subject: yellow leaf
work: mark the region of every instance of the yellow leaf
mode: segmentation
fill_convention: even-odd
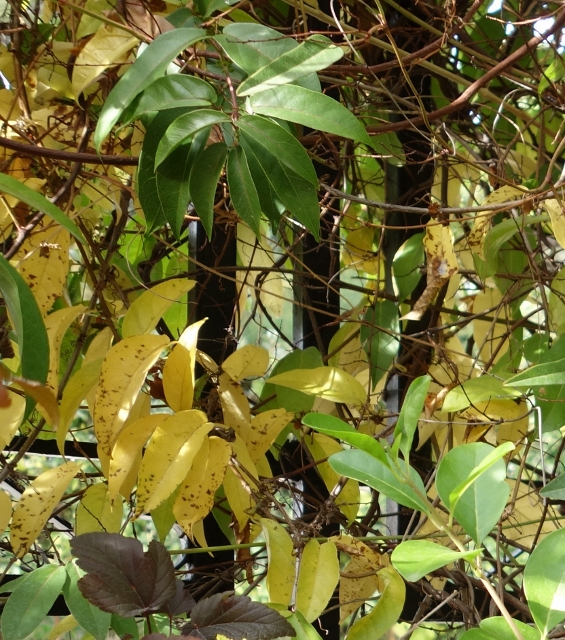
[[[57,430],[57,445],[62,456],[64,453],[64,443],[70,426],[80,405],[89,392],[94,388],[97,383],[104,359],[100,359],[87,363],[83,362],[82,366],[70,379],[65,387],[60,405],[60,419],[59,426]]]
[[[109,327],[106,327],[96,334],[90,343],[83,360],[83,366],[91,362],[104,358],[111,347],[113,339],[113,334]]]
[[[363,404],[366,400],[367,393],[364,387],[354,378],[343,370],[332,367],[320,367],[312,369],[299,369],[285,372],[271,377],[268,382],[297,390],[327,400],[334,402],[354,404]]]
[[[50,632],[48,636],[48,640],[57,640],[74,629],[78,626],[78,622],[72,615],[68,615],[57,622]]]
[[[188,535],[192,537],[192,528],[195,523],[202,520],[213,509],[215,493],[222,483],[224,478],[231,454],[231,448],[225,440],[216,437],[204,438],[202,446],[196,458],[181,487],[173,508],[173,512],[178,523]]]
[[[339,581],[340,575],[339,562],[335,543],[331,541],[326,542],[321,545],[316,540],[312,539],[305,545],[301,556],[296,599],[296,607],[304,616],[308,622],[312,622],[320,616],[328,604]]]
[[[78,305],[73,307],[63,308],[48,315],[45,320],[45,325],[49,342],[50,361],[48,377],[46,386],[51,389],[57,395],[59,383],[59,365],[61,344],[65,334],[74,320],[87,309],[85,305]]]
[[[107,69],[117,64],[126,62],[129,52],[139,43],[137,38],[119,28],[103,23],[98,29],[95,34],[84,47],[77,57],[73,70],[72,79],[72,87],[76,100],[88,85],[95,81],[97,77]]]
[[[148,371],[159,357],[162,351],[169,342],[167,336],[147,335],[126,338],[111,348],[107,354],[101,369],[93,413],[94,430],[99,443],[104,451],[109,455],[115,438],[125,422],[136,398],[144,382]]]
[[[132,303],[124,318],[122,328],[122,334],[124,338],[151,332],[167,310],[185,294],[194,287],[196,281],[183,278],[176,278],[156,285],[146,291]]]
[[[192,524],[192,536],[193,538],[201,548],[205,548],[209,546],[205,536],[204,525],[204,521],[200,521]]]
[[[7,527],[10,521],[12,513],[11,499],[9,494],[5,490],[0,490],[0,533],[4,531]]]
[[[242,483],[239,476],[228,466],[224,480],[224,491],[235,521],[233,526],[236,526],[238,531],[243,531],[253,512],[254,508],[254,504],[247,489]]]
[[[402,612],[406,595],[406,589],[404,581],[392,566],[386,566],[380,573],[386,584],[382,594],[370,613],[354,623],[347,636],[347,640],[374,640],[383,636],[398,620]]]
[[[177,344],[169,355],[164,365],[162,378],[165,395],[168,403],[173,411],[179,411],[191,409],[193,404],[195,375],[194,371],[196,359],[196,347],[199,329],[206,320],[202,320],[187,327],[181,335]]]
[[[357,481],[349,479],[345,484],[335,500],[336,505],[347,519],[349,525],[355,520],[359,508],[360,498],[359,486]],[[341,452],[343,449],[340,443],[334,439],[326,435],[318,433],[314,433],[310,436],[306,437],[304,441],[311,454],[314,461],[322,460],[335,453]],[[327,462],[323,462],[316,467],[329,492],[332,492],[341,478],[341,476],[334,471]]]
[[[42,314],[46,315],[52,307],[54,302],[62,295],[66,282],[69,269],[69,250],[71,239],[69,232],[61,227],[40,228],[28,238],[18,254],[19,262],[16,267],[32,291]]]
[[[138,482],[136,515],[153,510],[173,493],[183,480],[190,470],[196,455],[208,433],[213,427],[212,423],[207,422],[207,417],[203,412],[195,410],[187,410],[176,414],[163,421],[156,429],[148,445],[140,467]]]
[[[290,537],[282,525],[272,520],[262,518],[260,522],[267,545],[268,564],[266,581],[266,585],[269,595],[269,601],[279,603],[288,606],[292,596],[295,579],[295,558],[293,553],[294,547]]]
[[[549,199],[544,201],[544,206],[550,216],[554,235],[556,240],[562,248],[565,248],[565,216],[563,207],[557,199]]]
[[[246,442],[252,461],[255,463],[266,453],[284,427],[293,419],[294,414],[287,412],[282,408],[263,412],[253,417],[248,433],[248,438]]]
[[[25,411],[26,401],[24,397],[15,393],[10,393],[11,403],[9,407],[0,407],[0,452],[8,444],[9,444],[21,425]]]
[[[218,388],[224,421],[225,426],[233,428],[246,441],[248,440],[249,424],[251,420],[251,415],[249,405],[249,401],[240,384],[232,380],[226,372],[219,375],[218,383]]]
[[[14,510],[10,531],[10,541],[15,553],[18,558],[22,558],[27,552],[47,522],[69,484],[81,467],[78,463],[66,463],[57,467],[47,470],[40,475],[26,488]]]
[[[80,535],[91,532],[100,532],[117,533],[120,531],[122,519],[122,500],[110,500],[107,483],[98,483],[88,487],[77,509],[76,516],[75,534]]]
[[[109,499],[113,500],[118,494],[131,469],[135,466],[136,460],[141,454],[143,448],[158,426],[170,416],[166,414],[153,414],[141,418],[124,427],[120,432],[113,447],[108,472],[108,491]]]
[[[551,288],[548,294],[548,319],[551,330],[561,336],[565,331],[565,267],[562,267],[555,275],[551,283]]]
[[[490,361],[492,357],[495,364],[501,356],[508,350],[508,338],[511,333],[512,317],[507,304],[502,302],[503,296],[498,289],[487,288],[482,292],[478,293],[474,298],[472,309],[473,314],[481,314],[490,309],[494,309],[491,313],[485,314],[488,319],[473,319],[473,334],[475,345],[479,352],[478,359],[484,362]]]
[[[269,352],[264,348],[251,345],[245,345],[230,355],[222,364],[222,370],[228,374],[233,381],[240,381],[246,378],[263,376],[268,368],[269,362]]]
[[[56,397],[52,390],[34,380],[29,380],[12,375],[12,382],[19,387],[28,395],[34,399],[38,404],[38,409],[47,422],[52,425],[55,429],[58,427],[59,419],[59,409]]]

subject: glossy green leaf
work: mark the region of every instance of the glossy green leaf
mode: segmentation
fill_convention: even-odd
[[[257,191],[251,175],[244,150],[240,145],[229,151],[227,162],[226,171],[231,201],[236,212],[245,223],[246,222],[258,238],[260,234],[261,205]]]
[[[319,432],[333,437],[349,444],[352,446],[368,453],[379,460],[384,464],[388,466],[388,462],[386,454],[382,446],[378,441],[366,434],[360,433],[344,421],[334,416],[320,413],[309,413],[303,417],[302,422],[305,425]]]
[[[471,560],[482,553],[482,548],[464,552],[455,551],[437,543],[424,540],[407,540],[399,544],[392,553],[391,560],[394,567],[407,581],[416,582],[426,575],[446,565],[461,559]]]
[[[427,502],[420,498],[409,484],[380,460],[364,451],[350,449],[330,456],[329,461],[331,467],[339,474],[359,481],[375,489],[401,505],[427,513],[429,509]],[[410,478],[413,484],[418,488],[422,495],[426,494],[422,480],[414,468],[409,467]]]
[[[199,109],[185,114],[179,117],[170,124],[158,145],[155,160],[155,169],[177,148],[191,139],[194,135],[203,130],[207,130],[214,125],[231,122],[230,117],[220,111],[209,109]]]
[[[51,564],[47,564],[34,570],[26,575],[26,579],[21,582],[9,597],[4,607],[1,619],[1,631],[4,640],[21,640],[36,630],[39,624],[48,613],[62,589],[66,579],[65,567]]]
[[[373,387],[388,371],[398,352],[400,343],[397,337],[400,331],[398,308],[396,304],[388,300],[375,302],[374,308],[369,308],[363,318],[360,330],[361,343],[369,359],[371,370],[371,379]]]
[[[84,598],[77,585],[78,581],[82,575],[73,562],[69,562],[66,568],[68,576],[68,579],[63,590],[65,601],[69,610],[81,627],[91,634],[97,640],[105,640],[107,636],[107,632],[110,626],[112,614],[99,609]]]
[[[300,611],[290,612],[287,607],[279,603],[274,603],[270,602],[265,605],[280,612],[294,629],[296,633],[295,640],[322,640],[322,638],[313,626],[309,623],[307,621]]]
[[[513,398],[520,397],[522,393],[505,385],[504,381],[493,376],[483,375],[476,378],[472,378],[452,389],[448,392],[445,398],[442,409],[447,412],[456,412],[478,403],[490,400],[492,398]]]
[[[161,34],[150,44],[127,70],[108,96],[101,111],[94,137],[94,142],[97,150],[100,150],[100,146],[120,117],[125,108],[133,101],[135,97],[156,79],[164,74],[168,66],[179,53],[196,42],[206,37],[206,33],[203,29],[189,28],[180,28]]]
[[[497,523],[506,505],[510,490],[506,482],[506,463],[500,458],[479,474],[469,486],[468,480],[481,465],[495,451],[494,447],[485,443],[472,443],[458,446],[450,451],[441,461],[438,468],[436,487],[440,498],[467,533],[479,544],[483,541]],[[453,510],[451,506],[452,493],[457,502]],[[488,500],[483,499],[488,494]]]
[[[246,157],[252,178],[256,187],[262,211],[273,225],[277,225],[285,211],[285,207],[278,197],[264,169],[249,145],[248,146],[243,139],[241,141],[246,153]]]
[[[559,360],[535,365],[516,375],[508,379],[505,384],[509,386],[527,388],[537,386],[565,385],[565,359]]]
[[[140,93],[124,112],[122,118],[124,124],[138,119],[145,114],[166,109],[189,107],[208,106],[214,104],[217,98],[216,92],[212,86],[200,78],[186,75],[177,74],[161,77],[156,80]]]
[[[284,85],[251,96],[249,103],[252,112],[300,124],[314,129],[331,133],[358,141],[372,146],[372,140],[367,134],[362,124],[350,110],[329,96],[294,85]]]
[[[505,619],[501,615],[496,617],[486,618],[480,622],[480,628],[469,629],[459,636],[459,640],[516,640],[516,636]],[[525,640],[540,640],[540,635],[538,630],[518,620],[514,619],[515,624]]]
[[[421,415],[431,380],[431,376],[425,375],[413,380],[406,393],[394,432],[394,436],[395,446],[399,448],[403,452],[405,460],[408,460],[413,439],[418,425],[418,421]]]
[[[1,172],[0,175],[0,192],[10,195],[20,200],[31,207],[45,214],[68,231],[81,243],[86,244],[83,234],[64,212],[46,198],[41,194],[35,191],[25,184],[14,178]]]
[[[565,500],[565,474],[562,474],[552,480],[544,487],[540,491],[540,495],[546,498],[553,500]]]
[[[196,211],[200,218],[209,239],[212,233],[214,213],[214,202],[217,185],[225,162],[228,148],[224,142],[218,142],[204,149],[196,158],[190,177],[190,191]]]
[[[392,266],[399,302],[404,301],[414,290],[423,276],[421,269],[425,262],[423,241],[424,233],[418,233],[406,240],[396,253],[394,257]]]
[[[347,635],[347,640],[374,640],[382,637],[399,619],[403,609],[406,596],[406,589],[405,584],[394,568],[388,566],[379,572],[380,577],[386,581],[385,589],[369,614],[361,618],[353,624]]]
[[[343,51],[324,36],[315,35],[310,37],[297,47],[281,55],[249,76],[238,88],[237,92],[238,96],[246,96],[289,83],[325,68],[343,57]]]
[[[557,625],[565,619],[565,529],[560,529],[551,533],[540,541],[528,559],[524,573],[524,590],[531,613],[543,639]]]

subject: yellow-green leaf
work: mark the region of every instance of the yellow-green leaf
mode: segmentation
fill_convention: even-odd
[[[170,340],[166,336],[148,335],[141,335],[127,338],[123,340],[110,349],[105,358],[101,371],[96,396],[93,415],[95,434],[103,450],[109,455],[115,438],[127,419],[130,410],[145,380],[146,375]]]
[[[268,368],[269,362],[269,352],[264,348],[251,345],[245,345],[230,355],[222,364],[222,370],[228,374],[233,381],[240,381],[246,378],[263,376]]]
[[[77,627],[78,623],[72,615],[68,615],[57,622],[50,632],[48,636],[47,640],[57,640]],[[85,636],[83,634],[82,638],[84,640]]]
[[[296,599],[296,607],[304,616],[308,622],[312,622],[318,618],[327,606],[339,581],[340,575],[340,569],[336,546],[334,542],[330,541],[320,544],[316,539],[312,539],[305,545],[301,556]]]
[[[295,578],[295,558],[293,554],[293,544],[290,537],[282,525],[272,520],[262,518],[260,522],[267,545],[268,563],[266,583],[270,601],[288,606],[292,596]]]
[[[168,309],[195,286],[195,281],[184,278],[176,278],[156,285],[146,291],[132,303],[124,318],[122,328],[122,334],[124,338],[151,332]]]
[[[42,473],[26,488],[14,510],[10,531],[10,542],[16,556],[20,558],[25,555],[47,522],[69,484],[80,468],[79,463],[66,463]]]
[[[0,490],[0,533],[4,531],[7,527],[11,518],[12,512],[11,500],[10,496],[6,491]]]
[[[85,305],[78,305],[73,307],[63,308],[48,315],[45,319],[45,325],[48,337],[50,353],[49,371],[46,385],[57,395],[59,383],[59,368],[61,344],[65,334],[74,320],[87,309]]]
[[[11,404],[7,407],[0,407],[0,451],[10,442],[17,432],[22,422],[25,413],[26,401],[24,397],[15,393],[10,393]]]
[[[109,499],[108,485],[104,483],[99,483],[90,486],[86,491],[77,509],[75,531],[76,535],[80,535],[91,532],[100,532],[117,533],[120,531],[122,519],[122,500]]]

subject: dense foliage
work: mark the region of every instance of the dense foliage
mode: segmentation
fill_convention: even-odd
[[[565,480],[562,457],[565,420],[564,5],[522,0],[422,0],[412,2],[345,0],[151,0],[5,0],[0,3],[0,150],[0,357],[0,488],[1,629],[4,640],[21,640],[33,632],[62,592],[70,615],[58,622],[50,637],[84,632],[103,640],[110,627],[122,637],[225,637],[263,640],[288,635],[317,640],[328,625],[331,639],[368,640],[390,632],[405,637],[433,623],[434,633],[525,640],[561,636],[564,617],[565,536],[561,527]]]

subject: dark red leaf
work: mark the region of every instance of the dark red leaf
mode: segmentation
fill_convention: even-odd
[[[176,596],[177,586],[173,564],[165,547],[157,541],[152,541],[146,554],[139,541],[116,534],[99,532],[81,535],[71,540],[71,549],[79,567],[87,574],[78,581],[78,586],[82,594],[93,604],[104,611],[115,613],[123,617],[141,616],[160,611]]]
[[[296,632],[290,624],[276,611],[260,603],[252,601],[248,596],[231,596],[227,594],[217,594],[197,602],[192,611],[190,622],[182,627],[181,631],[184,635],[214,640],[219,633],[233,640],[268,640],[285,636],[295,636]]]
[[[178,616],[184,613],[190,614],[190,613],[195,605],[194,599],[188,590],[184,589],[184,585],[180,580],[176,580],[176,594],[164,607],[161,612],[166,614],[170,617]]]

